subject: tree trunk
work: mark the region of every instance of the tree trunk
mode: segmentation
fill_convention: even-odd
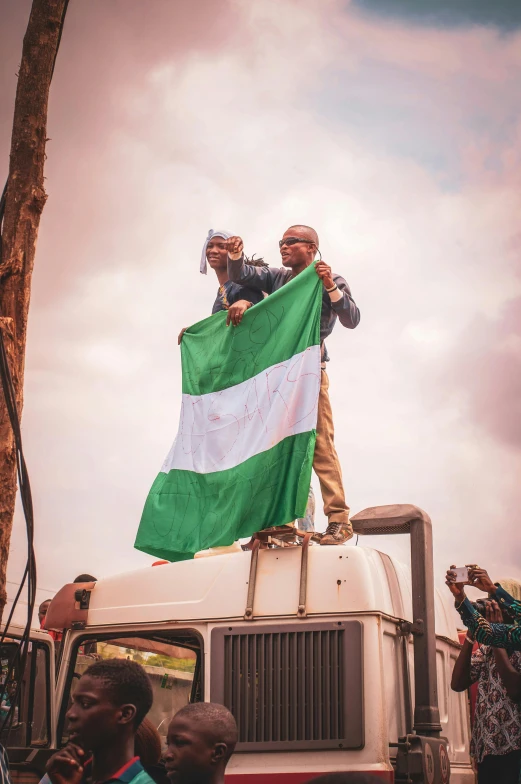
[[[24,41],[16,95],[8,181],[2,237],[2,257],[0,261],[0,323],[10,363],[19,415],[21,417],[23,402],[23,387],[26,335],[31,283],[37,237],[41,214],[47,198],[44,188],[44,170],[48,100],[50,86],[66,0],[34,0]],[[0,622],[6,600],[6,572],[16,496],[16,466],[14,440],[3,395],[0,391]]]

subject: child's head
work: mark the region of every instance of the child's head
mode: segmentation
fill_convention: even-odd
[[[173,784],[203,784],[222,777],[225,768],[235,748],[238,738],[237,726],[234,717],[227,708],[220,704],[200,702],[189,705],[175,714],[169,725],[167,741],[168,748],[164,758],[168,775]]]
[[[38,611],[38,616],[40,624],[41,626],[45,619],[48,609],[50,605],[51,601],[50,599],[47,599],[40,604]]]
[[[72,697],[72,704],[67,714],[71,741],[77,743],[86,751],[95,752],[106,745],[135,734],[137,728],[152,706],[153,694],[150,681],[141,665],[126,659],[112,659],[97,662],[90,666],[81,677]]]

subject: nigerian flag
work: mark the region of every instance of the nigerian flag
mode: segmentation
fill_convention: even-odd
[[[182,406],[177,437],[148,495],[134,546],[149,554],[172,561],[192,558],[196,552],[212,547],[228,545],[261,529],[284,524],[304,515],[309,490],[316,434],[317,408],[320,385],[320,319],[322,296],[322,284],[312,264],[286,285],[247,311],[238,327],[225,327],[227,312],[220,312],[190,327],[184,334],[181,346],[182,362]]]

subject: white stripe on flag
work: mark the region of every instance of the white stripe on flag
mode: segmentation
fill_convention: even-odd
[[[222,391],[198,396],[183,394],[180,424],[176,439],[161,469],[164,474],[175,468],[205,474],[235,467],[255,455],[270,449],[288,436],[316,429],[318,398],[320,387],[320,346],[314,345],[283,363],[270,367],[248,380]]]

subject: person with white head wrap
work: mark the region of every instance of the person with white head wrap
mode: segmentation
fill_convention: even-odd
[[[224,230],[218,230],[210,229],[207,236],[201,253],[200,270],[201,274],[207,274],[207,251],[208,245],[213,238],[216,237],[222,238],[226,240],[233,236],[232,233]]]
[[[228,310],[227,326],[231,323],[235,326],[239,324],[245,311],[250,307],[263,299],[262,293],[240,284],[236,284],[229,280],[227,268],[227,240],[233,235],[225,230],[215,230],[211,229],[206,238],[201,255],[200,270],[202,274],[206,274],[208,265],[215,271],[219,284],[219,288],[212,309],[212,315],[222,310]]]
[[[263,299],[262,292],[250,288],[241,284],[237,284],[229,280],[227,268],[227,241],[233,233],[220,229],[216,230],[210,229],[203,245],[200,262],[200,274],[207,274],[208,265],[215,271],[219,284],[218,292],[211,311],[212,315],[223,310],[228,310],[227,327],[231,324],[237,326],[240,322],[245,311]],[[184,328],[178,336],[178,344],[180,344],[185,330]]]

